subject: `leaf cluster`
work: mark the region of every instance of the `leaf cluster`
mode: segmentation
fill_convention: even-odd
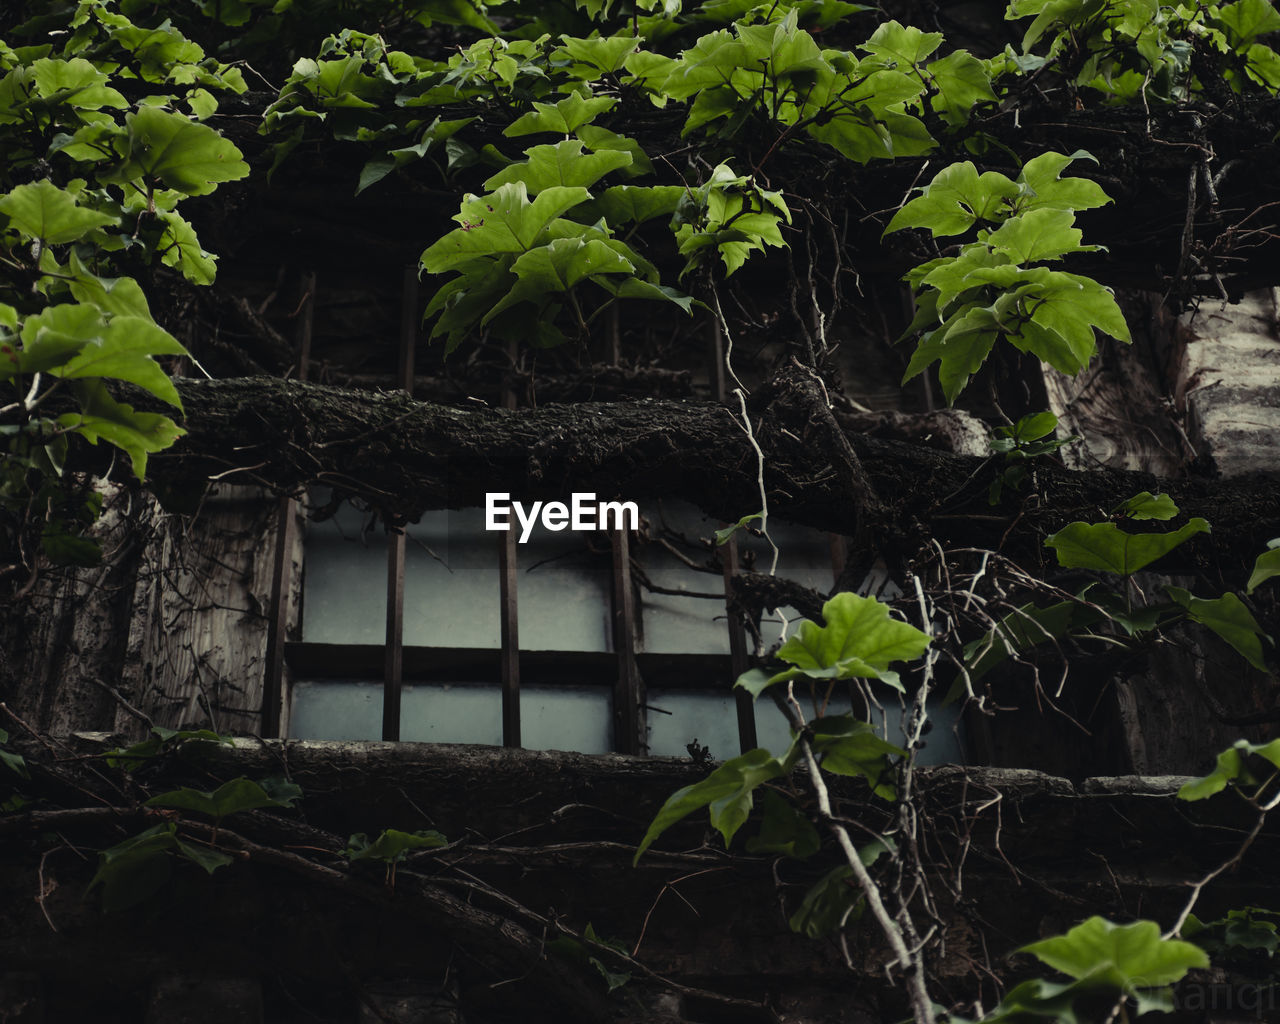
[[[96,518],[101,499],[65,473],[70,443],[106,441],[125,452],[138,479],[145,478],[148,456],[169,446],[183,432],[168,415],[140,411],[108,390],[107,381],[126,382],[181,411],[179,395],[156,358],[183,356],[185,348],[155,321],[135,272],[153,262],[173,268],[198,285],[213,281],[214,262],[177,206],[249,173],[238,150],[205,122],[218,113],[218,94],[245,92],[241,70],[222,63],[168,24],[144,29],[104,0],[86,0],[77,6],[54,41],[16,48],[0,41],[0,143],[7,154],[0,180],[0,434],[7,455],[0,481],[0,511],[10,560],[32,562],[31,532],[45,555],[56,563],[91,564],[101,556],[96,543],[86,532]],[[46,412],[55,396],[67,396],[60,414]]]

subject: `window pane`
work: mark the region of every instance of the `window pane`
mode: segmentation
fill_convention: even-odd
[[[380,740],[382,732],[383,683],[326,680],[320,682],[300,681],[293,683],[289,733],[290,738],[338,740]]]
[[[611,694],[606,688],[575,687],[521,686],[521,729],[523,746],[532,749],[563,750],[587,753],[603,753],[612,750]]]
[[[649,753],[654,756],[688,756],[687,745],[696,739],[717,760],[726,760],[739,754],[735,700],[730,694],[663,690],[650,688],[647,701],[648,708]],[[927,765],[963,763],[964,757],[955,729],[960,713],[956,704],[943,708],[940,700],[931,700],[928,707],[933,728],[924,736],[925,746],[918,754],[917,763]],[[758,743],[779,757],[790,747],[790,732],[786,719],[767,696],[755,705]],[[886,701],[883,713],[874,709],[871,721],[890,743],[901,746],[904,740],[901,730],[901,709],[896,701]]]
[[[310,521],[306,523],[302,638],[309,641],[352,644],[381,644],[385,643],[387,550],[385,530],[369,515],[344,502],[335,516],[322,522]]]
[[[550,532],[539,523],[531,532],[528,543],[517,545],[517,588],[519,641],[521,650],[611,651],[612,559],[607,533]]]
[[[497,685],[473,684],[407,684],[402,691],[402,739],[409,741],[502,745],[501,692]],[[607,752],[611,747],[610,695],[605,688],[532,686],[522,686],[520,699],[522,746],[529,749],[557,749],[592,753]]]
[[[724,654],[729,652],[729,638],[723,593],[723,576],[718,570],[700,571],[689,565],[665,546],[669,544],[695,565],[714,564],[713,537],[719,524],[707,518],[694,506],[685,502],[666,501],[643,507],[642,513],[648,524],[648,541],[636,544],[634,550],[650,583],[660,588],[681,592],[676,594],[654,593],[641,586],[643,650],[652,653],[701,653]],[[712,595],[708,597],[681,596],[698,593]]]
[[[649,753],[654,756],[688,756],[687,745],[696,739],[700,746],[709,748],[711,758],[725,760],[740,754],[738,735],[736,704],[732,695],[665,690],[650,688],[647,695],[646,719],[648,727]]]
[[[826,533],[772,519],[768,525],[769,535],[779,550],[776,575],[792,580],[825,596],[831,592],[834,581],[830,539]],[[744,567],[752,567],[756,572],[768,573],[773,563],[773,550],[766,539],[743,532],[739,532],[740,559]],[[762,617],[761,632],[765,645],[771,644],[781,636],[783,620],[778,613],[767,613]],[[787,635],[791,635],[802,616],[794,607],[787,606],[779,610],[786,617]],[[776,707],[771,707],[772,715],[780,717]]]
[[[501,695],[498,686],[442,683],[405,685],[402,690],[401,733],[402,740],[441,743],[469,743],[497,745],[502,744]]]
[[[477,509],[432,511],[424,514],[420,522],[407,528],[403,643],[412,646],[497,648],[500,644],[498,552],[499,536],[483,530],[483,512]]]

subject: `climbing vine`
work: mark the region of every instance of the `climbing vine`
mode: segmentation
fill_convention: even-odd
[[[950,405],[1004,345],[1071,376],[1088,368],[1104,338],[1130,343],[1130,327],[1100,267],[1106,250],[1076,220],[1110,203],[1098,154],[1037,142],[1027,159],[1012,154],[991,123],[1030,94],[1064,89],[1077,104],[1164,106],[1274,97],[1280,85],[1279,15],[1267,0],[1161,5],[1152,0],[1012,0],[1004,17],[1024,32],[1020,43],[986,55],[844,0],[755,3],[750,0],[584,0],[555,4],[421,0],[397,5],[241,0],[154,5],[135,0],[51,4],[0,42],[0,317],[0,572],[10,594],[28,593],[44,564],[98,564],[99,479],[120,473],[83,455],[86,444],[119,452],[134,480],[184,433],[174,374],[193,366],[177,325],[151,313],[158,280],[213,286],[218,256],[203,249],[187,210],[222,186],[255,175],[265,181],[324,145],[359,153],[352,195],[410,180],[461,194],[451,228],[420,240],[429,334],[453,354],[490,339],[538,350],[584,344],[616,315],[642,319],[653,309],[726,321],[717,287],[796,245],[824,211],[793,186],[789,160],[836,168],[854,190],[870,166],[910,168],[899,204],[865,215],[885,240],[913,253],[903,278],[913,302],[904,383],[933,369]],[[1033,978],[1009,988],[985,1014],[979,1000],[935,1006],[916,765],[934,697],[984,704],[983,677],[1052,648],[1141,650],[1189,625],[1212,632],[1257,670],[1275,662],[1250,599],[1280,575],[1280,548],[1262,551],[1244,587],[1141,589],[1136,574],[1212,531],[1206,520],[1183,515],[1168,495],[1145,491],[1042,537],[1057,569],[1087,575],[1079,586],[1037,579],[1014,565],[995,591],[979,587],[993,551],[963,586],[948,574],[973,552],[930,551],[901,576],[912,591],[897,605],[841,591],[772,648],[762,641],[738,689],[778,704],[792,727],[786,751],[751,750],[670,796],[639,841],[637,860],[678,822],[704,809],[726,847],[748,828],[747,851],[801,861],[834,853],[837,863],[787,909],[790,928],[815,940],[874,925],[891,948],[917,1022],[1130,1019],[1169,1008],[1170,987],[1233,944],[1276,948],[1274,911],[1247,907],[1206,925],[1191,912],[1204,878],[1172,927],[1091,919],[1022,948],[1068,981]],[[264,852],[225,825],[250,812],[291,810],[303,794],[287,779],[238,777],[211,788],[144,789],[147,770],[186,744],[219,743],[216,733],[162,731],[102,757],[149,826],[100,851],[91,888],[113,912],[157,896],[180,864],[209,874]],[[997,430],[984,486],[992,508],[1038,501],[1035,465],[1064,446],[1052,413],[1036,413]],[[1241,741],[1178,795],[1191,802],[1231,788],[1262,818],[1275,807],[1280,747]],[[353,833],[336,855],[353,874],[374,861],[392,890],[399,867],[449,845],[437,830]],[[222,104],[249,91],[249,81],[270,87],[255,126],[265,151],[254,167],[227,134]],[[555,940],[600,973],[611,993],[635,967],[587,928]],[[6,813],[30,809],[28,762],[0,735]],[[828,777],[857,780],[876,812],[856,831],[833,806]],[[901,744],[871,724],[881,699],[901,699],[908,710]],[[814,292],[808,367],[819,384],[827,321]],[[759,454],[745,391],[738,392],[743,425]],[[854,711],[836,712],[836,693],[852,688]]]

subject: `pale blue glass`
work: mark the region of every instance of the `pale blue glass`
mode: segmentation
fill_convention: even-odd
[[[611,622],[612,592],[612,559],[608,532],[549,531],[540,524],[534,527],[526,544],[517,544],[517,590],[519,643],[522,650],[547,650],[603,652],[613,650]]]
[[[500,535],[484,531],[484,511],[479,509],[428,511],[418,523],[407,526],[403,642],[406,646],[425,646],[493,649],[500,646],[499,570],[498,565]]]
[[[321,522],[308,520],[305,529],[305,552],[303,580],[302,637],[304,641],[340,644],[384,644],[386,628],[386,579],[387,549],[384,528],[369,515],[344,502],[334,517]]]

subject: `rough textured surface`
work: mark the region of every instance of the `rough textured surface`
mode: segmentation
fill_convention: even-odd
[[[687,761],[414,744],[237,741],[234,747],[194,746],[168,771],[198,777],[289,772],[307,793],[296,812],[238,815],[224,823],[227,849],[247,835],[286,851],[275,863],[249,858],[211,877],[179,864],[170,885],[183,913],[202,922],[175,948],[165,917],[142,907],[105,917],[81,896],[93,866],[67,850],[36,869],[22,862],[21,843],[0,838],[0,895],[16,913],[0,938],[0,957],[29,989],[41,977],[49,1024],[81,1019],[91,1005],[97,1022],[136,1021],[159,992],[156,977],[228,977],[251,1002],[260,984],[269,1021],[308,1020],[287,994],[322,1000],[326,1019],[368,1019],[370,1001],[392,1009],[400,999],[418,1003],[412,1020],[428,1019],[427,993],[457,989],[463,1019],[471,1023],[530,1021],[881,1023],[902,1019],[901,994],[881,971],[885,956],[873,928],[852,932],[848,967],[834,946],[793,935],[784,924],[807,887],[832,865],[785,862],[724,850],[699,813],[674,828],[633,869],[630,858],[649,818],[666,795],[706,773]],[[1184,898],[1182,886],[1231,850],[1246,819],[1234,800],[1185,805],[1174,798],[1182,779],[1127,777],[1068,781],[1031,770],[947,768],[922,770],[935,892],[949,941],[932,966],[942,988],[972,984],[976,964],[1092,914],[1170,920]],[[611,999],[584,1003],[530,972],[560,924],[579,930],[589,921],[601,936],[620,941],[678,987],[636,978]],[[348,832],[390,825],[444,830],[450,847],[410,857],[391,888],[380,865],[346,874],[336,853]],[[1272,827],[1262,834],[1247,863],[1200,905],[1204,917],[1235,901],[1268,904],[1280,897],[1267,871],[1280,837]],[[85,814],[50,826],[85,849],[113,842],[106,815]],[[884,810],[851,780],[836,780],[833,793],[846,816],[873,823]],[[286,856],[289,849],[312,849],[318,875],[300,878]],[[497,933],[471,929],[500,909],[507,920]],[[706,989],[735,993],[739,1004],[716,1004]],[[80,737],[81,750],[101,749],[102,734]],[[41,905],[29,897],[41,883],[48,895]],[[0,835],[12,835],[21,817],[8,820]]]
[[[158,725],[175,728],[191,723],[230,733],[260,732],[267,624],[275,544],[277,504],[257,489],[224,485],[211,490],[193,517],[180,517],[155,510],[156,529],[142,556],[145,574],[137,586],[120,684],[125,697]],[[121,708],[117,727],[139,724]]]
[[[1280,290],[1272,288],[1247,294],[1237,303],[1207,301],[1181,319],[1181,329],[1185,343],[1177,373],[1177,390],[1195,440],[1225,477],[1236,477],[1255,472],[1274,472],[1280,463]]]
[[[194,485],[213,474],[240,469],[235,478],[293,490],[315,481],[345,488],[392,513],[414,517],[426,508],[477,506],[487,490],[507,490],[532,498],[560,498],[569,489],[591,490],[603,497],[682,497],[731,522],[759,504],[756,456],[748,438],[726,408],[712,403],[656,400],[511,411],[500,409],[463,410],[412,401],[404,395],[379,395],[264,378],[228,381],[179,381],[190,433],[175,448],[152,459],[156,480]],[[812,381],[786,372],[759,393],[755,436],[764,451],[771,510],[793,521],[855,536],[866,523],[879,527],[878,540],[890,551],[938,539],[996,547],[1040,559],[1040,536],[1075,518],[1094,519],[1121,496],[1144,489],[1169,491],[1186,513],[1210,519],[1221,559],[1224,545],[1241,548],[1240,567],[1280,530],[1280,479],[1274,476],[1224,483],[1205,479],[1159,479],[1149,474],[1107,470],[1070,472],[1049,462],[1037,471],[1041,499],[1013,512],[992,514],[986,492],[996,464],[919,445],[866,437],[844,429],[860,470],[837,458],[816,412]],[[1195,545],[1186,545],[1166,565],[1195,560]]]

